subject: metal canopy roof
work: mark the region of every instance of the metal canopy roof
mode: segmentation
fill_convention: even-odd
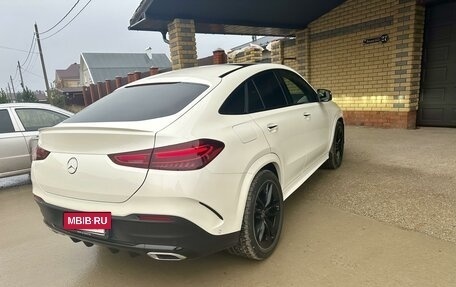
[[[344,2],[344,0],[284,0],[280,1],[240,0],[223,1],[219,0],[143,0],[135,12],[130,22],[129,30],[142,30],[167,32],[167,25],[176,18],[195,20],[196,33],[225,34],[261,35],[280,36],[287,36],[294,35],[295,31],[306,28],[308,24]]]
[[[91,76],[94,83],[108,79],[113,79],[117,76],[124,76],[129,73],[138,71],[143,72],[149,71],[150,67],[156,67],[162,69],[171,67],[171,63],[168,57],[164,53],[157,54],[153,53],[150,59],[146,53],[81,53],[81,63],[84,62],[88,68]]]

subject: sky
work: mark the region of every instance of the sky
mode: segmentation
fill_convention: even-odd
[[[141,1],[135,0],[112,1],[108,0],[92,0],[82,12],[65,28],[53,36],[50,35],[56,32],[75,16],[89,0],[81,0],[75,8],[64,21],[55,28],[47,33],[42,33],[55,25],[70,9],[77,0],[0,0],[0,88],[6,89],[11,74],[16,91],[21,90],[19,73],[17,73],[17,60],[23,64],[23,71],[24,85],[33,90],[45,90],[45,84],[37,46],[34,53],[27,58],[31,46],[34,30],[34,23],[37,22],[42,41],[42,48],[49,82],[54,82],[56,69],[66,69],[71,63],[79,63],[81,52],[126,52],[139,53],[151,46],[153,53],[165,53],[169,56],[169,46],[163,42],[160,32],[142,31],[128,31],[129,21]],[[213,50],[220,48],[227,50],[231,48],[245,43],[251,40],[250,36],[196,34],[198,58],[212,55]]]

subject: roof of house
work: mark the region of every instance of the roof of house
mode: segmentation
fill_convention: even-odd
[[[47,99],[46,93],[45,92],[40,90],[37,90],[33,92],[38,101],[46,101]]]
[[[151,58],[145,53],[81,53],[81,64],[83,59],[87,66],[94,83],[107,80],[108,79],[113,79],[117,76],[125,76],[129,73],[138,71],[141,72],[147,72],[151,67],[166,68],[171,67],[171,63],[166,54],[152,54]]]
[[[346,0],[327,0],[323,1],[307,0],[291,0],[275,1],[253,0],[246,1],[198,0],[187,1],[175,0],[143,0],[136,10],[130,21],[129,30],[143,30],[167,32],[169,23],[177,18],[194,20],[196,33],[229,34],[285,36],[294,35],[296,30],[304,29],[310,23],[344,2]]]
[[[76,63],[72,63],[67,69],[60,69],[56,70],[56,78],[58,77],[61,79],[74,79],[78,80],[80,77],[79,71],[80,67],[80,65]]]
[[[213,56],[211,56],[213,55],[202,58],[197,59],[197,65],[200,66],[213,65]]]

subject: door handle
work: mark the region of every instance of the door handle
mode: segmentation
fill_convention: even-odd
[[[311,114],[307,112],[306,111],[303,115],[305,119],[309,120],[310,118],[311,120]]]
[[[267,127],[268,131],[272,133],[277,131],[278,129],[278,125],[273,123],[271,123],[267,125]]]

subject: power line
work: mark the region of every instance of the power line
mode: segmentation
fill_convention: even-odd
[[[89,0],[83,7],[70,21],[57,31],[49,36],[46,37],[41,39],[41,40],[45,40],[50,38],[52,37],[61,31],[65,28],[70,24],[71,24],[74,19],[85,9],[92,0]]]
[[[35,40],[34,42],[35,38],[35,33],[33,33],[32,40],[32,42],[31,42],[29,50],[26,58],[22,64],[23,67],[29,58],[31,54],[33,46],[34,46]]]
[[[72,7],[65,15],[65,16],[58,21],[55,25],[45,31],[40,33],[40,34],[44,34],[52,30],[62,22],[72,11],[77,5],[80,1],[81,0],[77,0],[75,4]]]
[[[32,46],[31,49],[32,47],[31,53],[31,57],[29,59],[28,64],[27,61],[24,61],[24,63],[20,65],[23,66],[27,65],[27,69],[29,67],[33,59],[33,57],[37,57],[37,54],[34,53],[36,49],[36,41],[34,41]],[[35,37],[35,33],[34,35],[34,39],[36,39]]]
[[[29,51],[24,50],[11,47],[0,45],[0,48],[10,50],[17,51],[21,52],[28,53]]]
[[[26,69],[24,67],[23,70],[24,71],[30,74],[40,78],[43,79],[45,79],[43,77]]]
[[[36,64],[36,60],[38,59],[38,53],[33,53],[32,58],[31,56],[30,60],[25,68],[31,70],[32,70],[35,64]],[[34,45],[33,51],[37,50],[36,49],[36,45]]]

